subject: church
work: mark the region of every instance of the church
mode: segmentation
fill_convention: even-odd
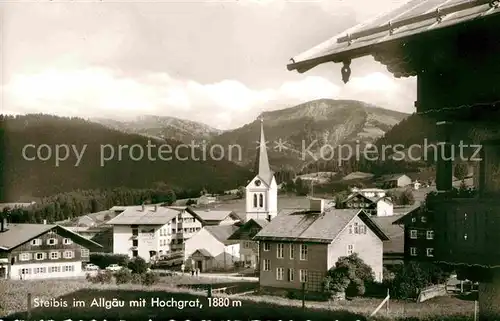
[[[245,264],[245,266],[255,268],[258,266],[258,242],[252,240],[253,237],[274,218],[278,215],[278,186],[273,172],[270,167],[267,151],[267,146],[264,133],[263,122],[261,119],[260,136],[256,159],[256,176],[249,182],[245,188],[245,223],[228,238],[240,242],[240,253],[241,259]]]

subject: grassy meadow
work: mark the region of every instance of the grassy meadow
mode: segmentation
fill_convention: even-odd
[[[216,294],[215,297],[227,297],[230,307],[210,307],[203,284],[212,284],[213,288],[234,286],[246,291],[257,283],[231,279],[175,276],[163,278],[159,284],[147,287],[139,285],[92,284],[80,279],[66,280],[16,281],[0,281],[0,316],[7,320],[26,319],[28,293],[31,293],[32,304],[31,320],[62,320],[78,318],[82,320],[140,320],[197,319],[226,320],[231,319],[243,320],[247,319],[262,320],[278,319],[309,320],[368,320],[370,314],[381,301],[377,299],[361,298],[343,302],[306,302],[306,310],[301,308],[301,301],[288,299],[280,297],[252,295],[234,295]],[[409,318],[416,320],[473,320],[473,312],[474,302],[451,297],[441,297],[420,304],[409,302],[390,300],[388,316],[384,307],[374,319],[385,320],[403,320]],[[200,305],[196,307],[187,307],[183,309],[150,306],[153,298],[165,300],[199,301]],[[70,306],[74,300],[84,301],[86,306],[72,307],[35,307],[34,299],[66,301]],[[123,300],[126,305],[122,308],[91,307],[92,300],[101,298],[107,300]],[[142,307],[130,307],[128,301],[145,299],[146,305]]]

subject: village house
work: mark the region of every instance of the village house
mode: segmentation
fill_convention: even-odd
[[[404,226],[404,255],[405,261],[417,260],[420,261],[434,261],[434,251],[435,243],[432,217],[431,213],[426,213],[424,207],[420,206],[417,206],[410,211],[404,216],[393,222],[394,225]]]
[[[184,242],[197,232],[201,230],[202,223],[185,209],[178,209],[163,207],[157,205],[151,206],[141,205],[143,206],[128,207],[120,214],[106,223],[113,226],[113,253],[118,254],[125,254],[132,258],[137,257],[141,257],[148,262],[158,260],[163,257],[171,255],[175,252],[184,252]]]
[[[337,206],[338,208],[351,209],[349,208],[358,209],[356,208],[364,209],[367,214],[374,216],[390,216],[394,215],[394,206],[391,198],[380,192],[370,192],[366,194],[358,191],[350,195]],[[377,195],[371,197],[366,195]]]
[[[205,205],[215,203],[217,202],[217,196],[215,196],[206,194],[201,196],[196,200],[196,204],[199,205]]]
[[[376,280],[381,282],[383,267],[383,242],[389,240],[385,234],[362,209],[336,209],[330,208],[324,211],[324,200],[311,199],[310,210],[297,212],[285,215],[279,215],[275,218],[255,236],[254,240],[259,241],[260,271],[260,286],[264,289],[301,289],[303,282],[308,291],[321,291],[323,279],[329,269],[333,267],[340,257],[348,256],[355,253],[368,265],[372,268]]]
[[[217,271],[226,271],[234,268],[236,262],[240,262],[240,246],[239,241],[229,240],[229,237],[239,228],[234,225],[215,225],[213,226],[206,226],[185,242],[185,262],[186,268],[193,268],[198,269],[202,272]]]
[[[240,246],[240,254],[241,260],[245,267],[256,269],[258,265],[259,251],[259,243],[252,238],[263,228],[268,225],[269,221],[265,220],[251,219],[246,222],[233,233],[229,238],[229,240],[234,240],[239,242]]]
[[[8,224],[5,218],[0,221],[0,279],[21,279],[26,280],[83,276],[82,267],[83,262],[88,262],[90,250],[96,251],[102,247],[98,244],[58,225],[48,224]]]
[[[408,176],[404,174],[392,174],[390,175],[384,175],[378,179],[377,180],[378,184],[382,187],[388,189],[400,187],[405,187],[412,184],[412,179]]]

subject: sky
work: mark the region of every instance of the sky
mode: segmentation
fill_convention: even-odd
[[[64,116],[97,117],[128,119],[141,115],[172,116],[201,122],[220,129],[236,128],[252,121],[264,111],[286,108],[315,99],[324,98],[361,100],[389,109],[412,113],[416,94],[415,78],[396,79],[381,65],[370,57],[353,60],[351,80],[346,84],[341,81],[340,64],[324,64],[302,74],[286,70],[289,59],[367,19],[403,4],[406,0],[332,0],[316,1],[254,0],[196,1],[108,1],[50,0],[25,1],[0,3],[1,87],[2,91],[0,114],[46,113]]]

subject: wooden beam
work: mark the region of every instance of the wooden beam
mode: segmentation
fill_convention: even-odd
[[[366,29],[338,38],[336,43],[351,42],[357,39],[369,36],[386,31],[391,32],[395,29],[417,23],[432,19],[436,19],[438,21],[445,15],[446,15],[469,9],[494,2],[490,0],[475,0],[443,8],[439,8],[431,12],[415,16],[413,16],[392,22],[390,21],[384,25]]]
[[[451,139],[450,135],[452,123],[445,121],[439,121],[435,124],[438,128],[438,138],[437,155],[435,155],[436,163],[437,163],[436,170],[436,188],[438,192],[448,191],[452,189],[453,171],[453,165]]]

